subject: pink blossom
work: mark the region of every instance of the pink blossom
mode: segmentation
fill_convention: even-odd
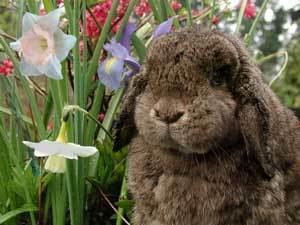
[[[171,4],[172,7],[175,11],[180,9],[181,7],[182,9],[182,4],[181,3],[176,1],[172,1]]]
[[[0,67],[0,74],[3,74],[5,76],[10,76],[12,74],[14,67],[12,61],[8,59],[6,59],[2,61]]]
[[[105,113],[104,112],[100,112],[98,116],[98,120],[101,122],[103,122],[103,121],[105,117]]]
[[[46,14],[46,10],[43,8],[42,7],[39,11],[39,15],[41,15],[42,16]]]
[[[107,0],[103,2],[95,5],[91,10],[97,22],[100,26],[102,28],[104,24],[108,15],[110,9],[112,5],[112,0]],[[114,18],[112,22],[113,28],[112,28],[115,33],[118,30],[121,19],[124,15],[130,1],[128,0],[120,0],[120,2],[117,10],[117,14],[116,18]],[[86,32],[88,37],[93,38],[98,37],[100,33],[99,32],[96,22],[95,22],[93,17],[87,12],[86,14],[87,28],[87,32]]]
[[[256,16],[256,7],[252,0],[247,0],[246,6],[244,14],[244,17],[248,19],[254,19]],[[241,7],[243,0],[241,0],[237,6],[236,7],[238,10]]]
[[[213,24],[216,25],[220,22],[220,20],[217,16],[213,16],[212,21]]]
[[[138,5],[136,6],[135,11],[136,15],[140,17],[141,17],[150,13],[151,12],[151,8],[148,2],[149,1],[144,0],[140,0]]]

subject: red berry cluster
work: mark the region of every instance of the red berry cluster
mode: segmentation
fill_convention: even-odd
[[[0,67],[0,74],[3,74],[5,76],[10,76],[12,74],[14,67],[12,61],[8,59],[6,59],[2,61]]]
[[[112,0],[107,0],[103,2],[95,5],[91,10],[95,18],[100,26],[103,27],[110,9],[112,5]],[[124,15],[129,4],[130,0],[120,0],[120,2],[117,10],[117,14],[116,18],[112,21],[113,28],[112,28],[115,33],[118,29],[122,18]],[[95,22],[93,17],[87,12],[86,14],[87,26],[87,36],[91,38],[98,37],[99,35],[99,31],[96,23]],[[135,14],[140,17],[141,17],[148,14],[151,10],[151,8],[147,0],[140,0],[136,7],[135,8]],[[177,9],[180,4],[180,8],[181,6],[180,2],[175,5],[176,9]]]
[[[256,16],[256,7],[252,0],[247,0],[246,7],[244,13],[244,17],[248,19],[254,19]],[[242,0],[241,0],[236,7],[238,9],[240,8],[242,4]]]
[[[176,11],[182,8],[182,4],[181,3],[176,1],[172,1],[171,3],[171,7]]]
[[[110,9],[112,5],[112,0],[107,0],[107,1],[97,4],[91,10],[95,18],[101,27],[103,27]],[[121,19],[124,15],[129,4],[130,0],[120,0],[120,2],[117,11],[117,16],[112,22],[113,28],[114,33],[118,30]],[[91,38],[99,36],[99,31],[96,23],[93,18],[87,11],[86,15],[87,25],[87,36]]]
[[[141,17],[148,14],[149,12],[150,14],[151,8],[147,0],[140,0],[138,5],[136,6],[135,10],[135,14],[140,17]]]

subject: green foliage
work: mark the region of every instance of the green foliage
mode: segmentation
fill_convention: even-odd
[[[289,56],[289,60],[286,71],[285,72],[283,76],[278,81],[274,83],[274,89],[276,92],[281,98],[286,105],[290,107],[295,107],[299,108],[300,106],[300,72],[300,54],[299,56],[300,48],[300,39],[296,39],[291,42],[288,50]]]

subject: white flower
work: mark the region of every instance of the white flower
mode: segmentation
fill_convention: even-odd
[[[39,16],[29,13],[25,13],[22,23],[22,35],[20,39],[15,42],[10,43],[10,47],[16,51],[21,52],[22,56],[20,64],[20,68],[23,74],[34,76],[44,74],[51,78],[58,79],[62,79],[61,68],[61,61],[66,58],[69,52],[76,42],[75,36],[64,34],[59,27],[59,20],[64,8],[59,8],[43,16]]]
[[[61,127],[60,132],[56,141],[43,140],[43,141],[37,143],[33,142],[23,141],[25,145],[33,149],[34,149],[34,155],[37,157],[48,157],[45,165],[45,169],[54,173],[61,173],[65,172],[66,168],[66,159],[78,159],[78,156],[83,157],[87,157],[92,155],[96,153],[97,149],[91,146],[81,146],[77,144],[71,143],[67,143],[66,138],[66,125],[64,121]]]

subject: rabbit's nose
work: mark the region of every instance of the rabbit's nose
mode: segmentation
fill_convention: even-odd
[[[182,109],[181,104],[170,104],[170,102],[167,103],[169,104],[162,104],[162,102],[160,101],[154,105],[153,109],[156,117],[158,117],[158,119],[168,124],[173,123],[174,123],[180,119],[184,114],[184,110]]]

